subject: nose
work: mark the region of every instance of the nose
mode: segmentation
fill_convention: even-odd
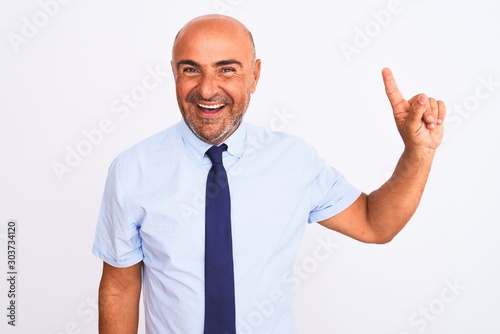
[[[204,73],[201,77],[200,82],[198,88],[198,90],[200,94],[204,99],[208,100],[214,96],[218,91],[219,90],[217,82],[217,79],[215,75],[208,73]]]

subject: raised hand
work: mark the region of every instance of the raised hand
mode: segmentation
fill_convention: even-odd
[[[412,150],[417,149],[430,149],[435,150],[441,143],[443,136],[443,124],[446,114],[446,108],[444,103],[433,98],[429,98],[424,94],[419,94],[413,97],[409,100],[406,100],[400,91],[389,68],[383,68],[382,73],[386,93],[392,107],[396,124],[406,148]]]

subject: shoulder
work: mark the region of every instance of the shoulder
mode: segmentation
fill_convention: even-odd
[[[275,184],[282,182],[292,189],[303,187],[307,188],[312,181],[325,170],[326,164],[325,160],[318,155],[316,149],[301,137],[288,133],[276,131],[271,131],[267,129],[253,126],[248,126],[246,145],[242,158],[242,166],[252,166],[245,169],[245,177],[263,178]],[[293,180],[294,186],[289,183]]]
[[[168,151],[173,151],[179,148],[182,144],[182,140],[179,135],[177,123],[139,142],[118,154],[113,161],[112,166],[122,169],[129,169],[139,165],[150,164],[157,162],[158,159],[163,159],[171,155]]]
[[[316,149],[305,140],[303,138],[293,134],[279,131],[274,131],[253,125],[247,124],[247,149],[254,149],[258,151],[277,151],[281,155],[292,155],[305,157],[308,156],[316,156],[317,154]]]

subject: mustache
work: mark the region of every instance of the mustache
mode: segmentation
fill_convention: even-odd
[[[202,97],[199,93],[195,92],[196,93],[191,93],[185,98],[186,102],[190,103],[194,103],[202,101],[207,102],[214,102],[226,104],[230,104],[234,101],[228,96],[226,96],[219,93],[217,93],[208,99]]]

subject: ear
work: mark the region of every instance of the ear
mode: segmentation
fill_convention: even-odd
[[[261,65],[261,60],[259,59],[258,58],[255,62],[253,70],[253,82],[251,90],[252,95],[255,91],[260,77]]]
[[[173,58],[170,63],[171,64],[171,68],[173,75],[175,81],[176,79],[176,75],[177,75],[176,71],[174,67],[174,65]]]

